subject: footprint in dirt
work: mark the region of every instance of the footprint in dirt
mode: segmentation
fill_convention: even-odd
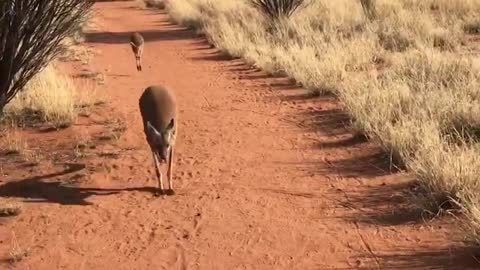
[[[188,268],[188,262],[186,254],[186,250],[182,243],[178,242],[176,242],[174,247],[169,248],[166,253],[169,253],[162,256],[161,257],[165,259],[165,265],[162,265],[168,268],[166,269],[172,269],[187,270]]]
[[[185,248],[182,243],[177,243],[177,252],[178,250],[177,256],[178,254],[177,259],[175,262],[176,266],[181,270],[187,270],[187,260],[186,255]]]
[[[180,243],[188,242],[192,237],[198,236],[201,228],[203,224],[203,215],[199,212],[193,216],[193,223],[191,228],[183,228],[171,226],[167,226],[166,229],[171,230],[175,236],[176,240]]]
[[[194,217],[193,224],[193,228],[192,235],[198,236],[199,232],[200,229],[203,223],[203,216],[199,211]]]
[[[195,173],[189,170],[187,171],[179,171],[178,174],[179,176],[189,178],[189,179],[194,177]]]

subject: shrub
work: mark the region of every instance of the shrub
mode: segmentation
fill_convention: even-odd
[[[73,34],[77,30],[77,26],[82,23],[94,2],[90,0],[13,0],[9,1],[0,1],[0,116],[5,106],[32,78],[36,74],[44,68],[51,60],[62,52],[61,42],[64,38]]]
[[[282,17],[289,17],[301,6],[305,3],[305,0],[250,0],[253,5],[266,16],[272,21],[278,20]]]

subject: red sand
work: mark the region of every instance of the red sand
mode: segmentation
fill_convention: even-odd
[[[90,44],[101,53],[94,60],[94,66],[108,76],[102,90],[110,93],[112,110],[104,111],[105,116],[124,113],[128,128],[120,139],[108,148],[119,153],[118,159],[107,159],[108,173],[93,169],[80,175],[87,179],[79,184],[64,186],[49,183],[57,179],[71,179],[74,174],[49,175],[58,171],[42,167],[28,171],[9,167],[8,176],[0,184],[0,196],[12,196],[29,202],[19,217],[0,218],[0,269],[76,269],[206,269],[302,269],[477,269],[472,258],[460,242],[452,220],[443,218],[425,224],[401,193],[410,185],[407,175],[390,173],[377,146],[355,139],[345,128],[347,117],[332,97],[308,98],[304,90],[291,86],[284,78],[271,78],[244,65],[238,60],[225,60],[194,33],[168,23],[166,15],[156,10],[141,10],[132,2],[103,2],[94,4],[100,29],[87,35]],[[152,84],[165,84],[176,91],[180,111],[174,177],[177,195],[158,199],[152,193],[157,184],[151,156],[142,131],[138,100],[143,89]],[[137,72],[128,39],[132,30],[143,33],[146,41],[142,72]],[[21,247],[30,249],[25,260],[12,264],[6,261],[11,250],[12,231]],[[71,132],[88,130],[89,126],[75,126]],[[87,169],[102,162],[89,159]]]

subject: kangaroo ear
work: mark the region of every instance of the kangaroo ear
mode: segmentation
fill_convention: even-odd
[[[174,118],[172,118],[166,129],[169,130],[173,128],[174,128]]]
[[[148,120],[147,122],[147,130],[148,136],[156,142],[160,141],[162,137],[162,134],[156,130],[156,129]]]

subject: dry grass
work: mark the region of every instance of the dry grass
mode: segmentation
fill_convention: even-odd
[[[72,36],[67,37],[62,41],[61,45],[64,50],[63,54],[60,56],[60,60],[67,61],[80,61],[84,64],[89,64],[92,59],[94,53],[94,49],[86,47],[83,43],[85,40],[85,30],[91,30],[95,29],[97,24],[94,11],[90,10],[89,12],[78,25],[75,26],[75,31]]]
[[[65,50],[61,56],[60,55],[60,60],[63,61],[76,61],[80,62],[84,65],[90,65],[90,64],[93,59],[95,52],[92,48],[87,47],[83,44],[79,43],[72,38],[68,38],[63,41],[63,46],[65,46]]]
[[[24,123],[31,120],[37,120],[50,123],[56,127],[66,127],[71,125],[75,119],[74,97],[75,93],[75,86],[73,82],[69,77],[59,74],[54,67],[51,65],[46,67],[43,71],[36,75],[27,85],[24,91],[21,92],[7,105],[6,110],[7,117],[12,118]]]
[[[96,136],[96,139],[102,141],[114,141],[118,140],[127,129],[128,128],[126,120],[126,116],[122,113],[121,113],[116,117],[108,119],[103,123],[106,128],[102,133]]]
[[[42,160],[42,156],[38,150],[30,146],[22,135],[14,128],[8,128],[10,129],[0,130],[0,154],[8,158],[9,159],[14,156],[19,157],[23,161],[27,162],[31,165],[35,165],[39,164]]]
[[[18,136],[18,132],[14,131],[16,130],[10,129],[12,130],[5,130],[0,132],[1,135],[2,133],[2,138],[0,142],[0,144],[2,147],[2,154],[5,155],[25,155],[25,153],[27,153],[29,146],[28,148],[28,143],[26,142],[22,136]]]
[[[58,71],[62,68],[57,61],[50,62],[46,68],[34,76],[32,80],[28,82],[24,89],[5,107],[5,113],[0,121],[0,154],[9,163],[18,161],[27,162],[31,165],[36,165],[45,160],[45,156],[41,154],[40,147],[36,148],[31,142],[27,143],[26,138],[16,129],[28,126],[46,128],[51,131],[50,127],[63,128],[73,125],[79,116],[84,117],[89,117],[93,110],[93,106],[104,104],[107,99],[106,93],[99,90],[101,85],[105,83],[104,73],[93,72],[90,62],[95,51],[82,44],[84,27],[95,28],[96,21],[85,22],[78,26],[78,30],[75,35],[64,40],[62,45],[66,48],[64,54],[60,56],[60,61],[81,61],[83,73],[73,77]],[[15,215],[17,210],[8,207],[2,208],[0,204],[0,215]],[[74,155],[80,155],[79,147],[74,147]],[[13,255],[11,257],[21,257],[22,252],[18,252],[21,256]],[[0,165],[0,173],[3,173]],[[77,140],[75,143],[80,144]]]
[[[79,113],[88,114],[88,110],[91,106],[101,104],[107,98],[99,93],[96,85],[86,80],[80,80],[77,84],[67,75],[60,74],[54,64],[50,64],[41,72],[34,77],[27,85],[24,91],[20,92],[5,108],[6,115],[6,119],[20,125],[28,125],[32,123],[47,123],[56,128],[63,128],[72,125]]]
[[[88,115],[88,110],[91,106],[100,104],[105,102],[106,96],[99,94],[97,90],[97,86],[90,82],[92,73],[98,85],[104,84],[104,78],[103,74],[91,72],[89,68],[83,68],[89,72],[86,77],[87,80],[81,80],[75,81],[70,76],[58,72],[57,63],[54,61],[34,77],[25,87],[5,108],[6,115],[5,119],[17,125],[25,125],[39,123],[47,123],[56,128],[62,128],[67,127],[73,124],[78,114]],[[95,52],[92,48],[88,48],[82,43],[84,38],[83,31],[87,28],[95,28],[94,14],[90,13],[78,26],[74,35],[63,40],[61,45],[65,48],[64,53],[58,59],[62,61],[81,61],[83,65],[90,65],[91,60]]]
[[[22,211],[22,207],[21,204],[17,203],[8,202],[7,200],[0,200],[0,217],[6,217],[15,216],[19,215]]]
[[[75,142],[73,153],[75,158],[81,158],[85,157],[85,153],[86,149],[93,147],[95,143],[91,136],[89,135],[88,131],[83,131],[81,132],[74,137],[76,137]]]
[[[438,210],[448,201],[460,201],[472,223],[470,229],[477,242],[480,242],[480,163],[480,146],[478,138],[480,134],[480,69],[475,51],[469,52],[465,43],[466,34],[480,32],[480,0],[388,0],[366,1],[362,7],[361,1],[341,0],[334,1],[320,0],[294,14],[290,20],[283,20],[272,26],[246,1],[224,0],[175,0],[167,3],[167,10],[174,21],[202,32],[221,51],[235,57],[242,57],[248,63],[272,73],[282,72],[287,74],[309,90],[318,93],[332,92],[336,94],[352,117],[353,128],[379,142],[391,155],[393,160],[401,163],[418,178],[426,193],[424,206]],[[375,7],[366,2],[375,2]]]
[[[9,260],[11,263],[15,263],[20,261],[27,257],[29,254],[30,250],[25,248],[21,247],[17,240],[16,236],[14,232],[12,232],[11,247]]]

